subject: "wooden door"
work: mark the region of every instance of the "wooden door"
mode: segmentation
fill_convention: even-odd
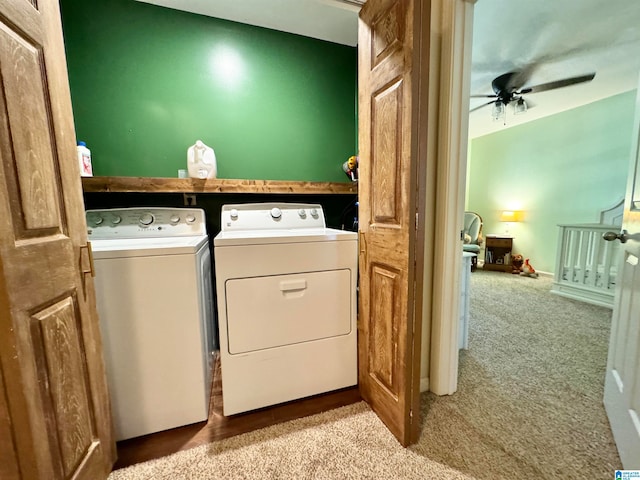
[[[420,44],[426,36],[422,34],[422,26],[429,27],[429,13],[421,0],[369,0],[360,11],[359,46],[359,181],[360,250],[359,381],[361,394],[400,442],[405,446],[416,441],[419,433],[419,388],[421,317],[421,275],[424,222],[418,221],[422,207],[424,151],[420,149],[420,116],[427,108],[419,109],[420,72],[428,65],[428,48]]]
[[[97,317],[80,179],[75,150],[75,137],[58,5],[57,0],[3,0],[0,4],[0,428],[0,479],[106,479],[115,457],[115,453]]]
[[[605,386],[604,403],[621,459],[625,469],[640,470],[640,264],[640,94],[640,87],[636,106],[634,130],[635,144],[632,153],[622,229],[627,232],[622,239],[626,240],[621,245],[622,254],[616,276],[616,293],[612,321]]]

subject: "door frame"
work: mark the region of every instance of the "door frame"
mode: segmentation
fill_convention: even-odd
[[[466,186],[471,58],[474,7],[477,0],[433,0],[432,5],[433,10],[431,36],[432,48],[440,54],[433,55],[431,68],[438,73],[439,84],[431,87],[429,93],[430,99],[437,99],[438,110],[432,109],[429,124],[438,126],[437,131],[428,130],[430,150],[429,155],[435,157],[436,172],[427,172],[428,175],[436,175],[435,199],[427,197],[427,211],[435,211],[435,238],[425,239],[425,252],[440,252],[436,255],[425,254],[425,258],[434,258],[433,278],[424,278],[424,309],[422,345],[424,350],[422,367],[423,377],[428,370],[428,389],[438,395],[451,395],[457,390],[458,365],[458,327],[460,294],[459,273],[462,263],[461,235]],[[426,348],[427,344],[431,347],[427,355]],[[429,204],[435,200],[435,208]]]

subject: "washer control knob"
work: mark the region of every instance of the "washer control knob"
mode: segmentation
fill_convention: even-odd
[[[152,214],[148,213],[145,213],[141,215],[139,219],[139,223],[144,226],[148,226],[152,224],[154,220],[154,218]]]
[[[238,218],[238,210],[236,209],[231,209],[230,212],[230,218],[233,220],[237,220]]]
[[[271,216],[273,219],[277,219],[281,218],[282,214],[282,212],[280,208],[275,207],[273,208],[272,208],[270,212]]]
[[[187,223],[194,223],[196,219],[196,217],[192,214],[188,214],[185,219]]]
[[[122,219],[119,215],[115,215],[112,219],[111,221],[113,225],[117,225],[121,223]]]
[[[304,209],[300,209],[298,212],[299,216],[303,219],[306,218],[306,211]]]
[[[176,224],[180,222],[180,216],[176,214],[172,214],[170,218],[170,223],[172,224]]]
[[[97,216],[93,218],[93,222],[95,226],[101,225],[103,223],[104,219],[102,217],[98,216]]]
[[[317,209],[313,208],[310,213],[311,213],[311,216],[315,219],[317,219],[319,215]]]

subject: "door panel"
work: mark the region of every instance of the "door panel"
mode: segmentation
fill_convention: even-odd
[[[17,119],[23,117],[29,128],[21,128],[11,129],[11,140],[14,147],[14,157],[8,159],[15,172],[16,185],[20,194],[20,202],[13,220],[23,220],[17,224],[22,225],[26,231],[45,228],[54,228],[59,226],[58,200],[56,189],[57,174],[54,169],[49,128],[50,122],[47,111],[50,103],[47,99],[42,76],[37,74],[45,69],[42,52],[37,46],[22,37],[23,32],[17,32],[5,24],[0,22],[0,61],[4,65],[15,65],[3,78],[5,89],[12,94],[3,98],[9,119]]]
[[[370,70],[372,70],[385,60],[392,54],[402,50],[405,33],[404,29],[407,18],[406,16],[407,11],[402,10],[407,6],[400,2],[393,3],[389,2],[379,2],[379,4],[366,7],[370,10],[361,18],[370,18],[371,43]],[[390,63],[390,67],[396,66]]]
[[[87,242],[80,178],[75,151],[75,140],[58,5],[55,0],[10,0],[0,3],[0,380],[1,477],[9,479],[103,479],[107,477],[115,455],[92,278],[92,267]]]
[[[399,215],[401,211],[401,174],[398,170],[402,163],[401,155],[402,115],[402,98],[403,82],[401,78],[392,79],[391,84],[374,93],[372,100],[372,108],[373,144],[371,156],[376,159],[375,169],[372,170],[371,184],[377,187],[371,191],[372,207],[372,215],[374,223],[400,226],[401,222]]]
[[[616,295],[612,317],[611,333],[605,386],[604,403],[621,459],[625,469],[640,470],[640,281],[640,204],[637,187],[640,176],[640,95],[637,97],[634,129],[635,143],[630,163],[629,176],[622,228],[626,241],[620,245],[621,257],[616,277]]]
[[[380,265],[372,265],[371,281],[372,307],[370,313],[371,336],[368,355],[369,361],[370,376],[382,388],[386,389],[388,394],[397,401],[400,394],[398,389],[400,372],[399,368],[400,364],[395,340],[400,326],[396,320],[396,298],[402,295],[402,285],[400,272],[388,269]]]
[[[414,27],[421,33],[421,25],[429,25],[428,13],[422,7],[423,1],[369,0],[360,12],[359,49],[359,112],[360,290],[359,329],[359,383],[362,396],[404,446],[417,440],[419,420],[419,376],[421,312],[417,306],[422,289],[415,286],[417,264],[423,258],[416,254],[416,245],[423,245],[415,239],[422,237],[423,227],[415,223],[424,203],[418,197],[422,158],[417,153],[419,130],[417,122],[418,93],[422,80],[418,81],[419,61],[429,62],[417,55],[425,50],[415,47],[422,38],[414,37]]]
[[[61,453],[62,469],[64,477],[69,477],[75,467],[92,448],[95,434],[92,420],[89,415],[90,409],[84,363],[84,349],[78,334],[81,329],[77,306],[73,294],[31,315],[32,338],[38,378],[46,380],[40,384],[42,397],[47,400],[44,406],[48,413],[47,417],[56,419],[49,431],[52,436],[50,440]]]

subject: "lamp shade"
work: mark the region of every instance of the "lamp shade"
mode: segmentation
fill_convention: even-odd
[[[500,221],[507,222],[522,222],[524,218],[524,212],[517,210],[505,210],[500,213]]]
[[[528,106],[525,100],[521,97],[520,97],[513,103],[514,114],[521,114],[526,112]]]
[[[494,121],[500,120],[500,119],[504,117],[506,113],[505,109],[505,105],[501,100],[497,100],[494,104],[492,111],[492,117]]]

